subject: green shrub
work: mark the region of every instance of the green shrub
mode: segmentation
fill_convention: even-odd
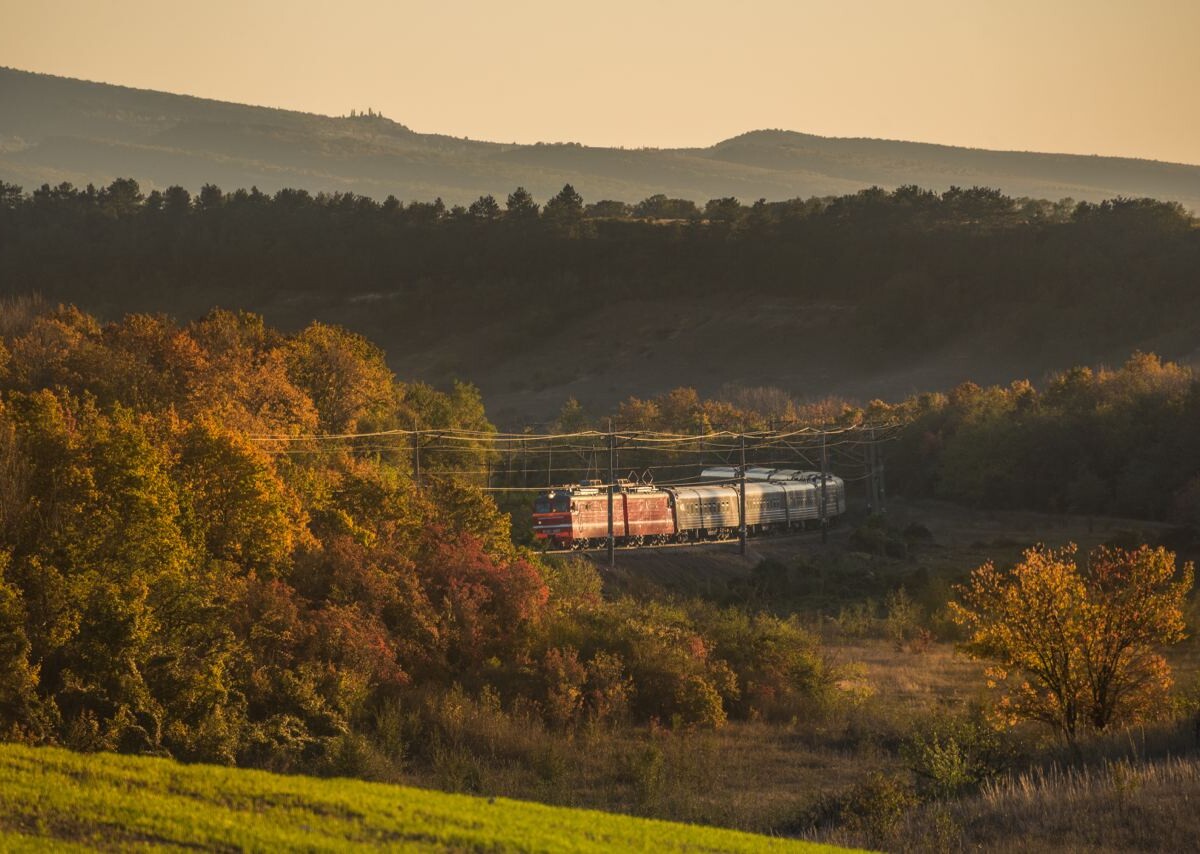
[[[874,600],[869,598],[863,602],[856,602],[842,607],[839,611],[836,621],[839,633],[844,637],[854,639],[870,637],[876,634],[878,623],[876,615],[877,607]]]
[[[602,579],[594,564],[583,557],[562,557],[550,555],[546,557],[542,567],[543,574],[550,593],[550,603],[552,607],[566,608],[597,604],[601,601]]]
[[[904,749],[908,764],[925,792],[937,797],[951,797],[975,788],[984,782],[997,776],[1010,766],[1014,751],[1006,737],[989,723],[982,708],[974,707],[964,714],[935,717],[916,729],[909,738]]]
[[[665,755],[658,745],[651,742],[634,750],[625,758],[625,778],[632,784],[636,808],[639,812],[646,813],[653,812],[659,804],[665,784]]]
[[[631,713],[641,720],[677,721],[682,725],[719,726],[726,720],[725,706],[735,698],[739,689],[728,664],[713,654],[713,644],[684,608],[657,602],[643,602],[625,598],[577,613],[572,631],[586,657],[589,652],[593,662],[600,653],[618,658],[601,658],[594,668],[595,684],[606,683],[613,692],[610,699],[619,705],[627,698]],[[617,659],[625,664],[628,680],[616,676]],[[567,633],[559,628],[557,637]]]
[[[691,675],[683,679],[676,690],[675,703],[677,710],[673,719],[689,724],[714,728],[718,728],[725,724],[727,718],[721,693],[713,682],[703,676]]]
[[[821,798],[799,822],[826,835],[837,831],[840,838],[848,835],[868,847],[890,850],[897,846],[906,816],[919,805],[919,799],[910,781],[903,776],[874,771],[862,782],[841,793]]]
[[[886,615],[884,623],[886,635],[892,642],[897,651],[905,649],[915,652],[924,652],[933,638],[931,634],[922,624],[923,620],[922,608],[909,596],[903,586],[888,595],[885,605]]]
[[[724,609],[698,604],[692,608],[698,627],[712,643],[712,655],[729,664],[737,693],[731,692],[727,708],[738,717],[789,720],[800,715],[809,716],[822,712],[833,698],[838,675],[823,655],[818,638],[803,627],[795,617],[785,619],[762,613],[750,614],[738,609]]]

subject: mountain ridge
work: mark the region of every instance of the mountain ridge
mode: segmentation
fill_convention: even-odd
[[[699,201],[733,195],[744,201],[835,195],[875,186],[891,189],[909,183],[940,191],[953,186],[993,186],[1012,196],[1096,201],[1117,196],[1149,196],[1178,202],[1193,210],[1200,209],[1200,166],[1139,158],[971,148],[939,143],[859,137],[830,137],[784,129],[754,129],[701,148],[612,148],[570,143],[506,143],[419,132],[383,116],[341,117],[0,68],[0,179],[28,186],[62,182],[103,184],[117,177],[134,177],[150,189],[179,184],[194,190],[209,182],[231,189],[255,185],[269,193],[285,187],[427,201],[438,195],[450,204],[465,204],[486,193],[501,197],[520,184],[542,199],[571,182],[589,201],[610,197],[633,203],[656,193]]]

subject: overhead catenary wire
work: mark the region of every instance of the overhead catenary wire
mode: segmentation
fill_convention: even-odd
[[[838,457],[843,483],[869,482],[870,506],[883,507],[882,445],[898,439],[904,422],[893,420],[821,427],[809,425],[775,430],[711,430],[697,435],[647,430],[593,430],[539,433],[527,430],[518,433],[453,427],[397,429],[353,433],[254,435],[248,437],[269,454],[302,456],[344,452],[388,454],[411,457],[414,479],[461,478],[490,493],[535,493],[567,482],[583,480],[593,486],[610,491],[631,482],[646,486],[679,487],[715,483],[711,478],[669,475],[711,466],[796,468],[829,471],[831,454]],[[628,480],[611,475],[602,482],[591,475],[600,473],[599,460],[607,448],[611,467],[620,459],[635,468]]]
[[[862,433],[871,429],[882,430],[902,426],[902,421],[889,421],[825,427],[806,426],[802,428],[784,431],[716,431],[700,434],[688,434],[646,430],[616,431],[611,432],[590,430],[565,433],[520,433],[452,428],[402,428],[354,433],[301,434],[253,434],[247,437],[252,442],[342,442],[373,438],[393,437],[432,436],[440,440],[475,442],[483,440],[495,443],[512,444],[586,438],[604,442],[611,436],[617,441],[649,443],[653,444],[707,442],[719,439],[729,439],[729,449],[737,449],[739,439],[779,441],[795,437],[841,436],[847,434]]]

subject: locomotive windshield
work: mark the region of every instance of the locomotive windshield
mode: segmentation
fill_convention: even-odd
[[[570,510],[570,498],[569,494],[563,493],[559,493],[551,497],[545,494],[540,495],[535,499],[534,506],[534,514],[541,514],[555,512],[566,512]]]

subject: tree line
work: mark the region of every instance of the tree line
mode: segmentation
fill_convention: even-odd
[[[254,187],[226,192],[214,184],[205,184],[196,195],[179,185],[145,193],[134,178],[118,178],[105,187],[44,184],[28,193],[20,186],[0,181],[0,207],[12,210],[32,203],[44,209],[64,205],[77,210],[91,208],[106,216],[117,217],[139,212],[177,217],[191,211],[210,212],[230,204],[293,210],[306,207],[363,213],[374,212],[415,225],[435,222],[516,220],[527,223],[536,219],[560,225],[576,220],[629,219],[702,221],[732,223],[754,230],[768,223],[827,214],[838,219],[869,212],[871,217],[918,225],[971,223],[990,226],[1038,222],[1066,222],[1098,210],[1152,200],[1121,199],[1099,204],[1010,197],[995,189],[953,187],[941,194],[909,184],[891,192],[875,187],[850,195],[769,202],[764,198],[747,205],[733,197],[714,198],[700,205],[693,200],[656,194],[634,203],[609,198],[587,203],[570,183],[540,205],[524,187],[517,187],[502,201],[487,193],[468,205],[446,206],[440,197],[431,202],[416,200],[405,202],[390,194],[382,203],[372,197],[346,192],[317,192],[288,188],[269,195]],[[1187,216],[1177,203],[1158,203],[1165,214]]]
[[[831,337],[844,344],[837,357],[867,369],[942,350],[954,342],[990,342],[997,351],[1061,365],[1184,335],[1200,318],[1194,271],[1200,267],[1200,228],[1178,204],[1146,199],[1114,199],[1100,203],[1015,199],[989,188],[867,190],[842,196],[744,204],[735,199],[712,199],[704,205],[656,196],[631,204],[610,200],[587,202],[569,185],[542,205],[519,187],[502,200],[487,195],[466,207],[286,189],[269,196],[252,188],[227,192],[209,184],[193,195],[180,186],[144,193],[135,181],[121,178],[102,188],[0,186],[0,259],[7,294],[39,293],[111,315],[150,309],[195,316],[215,304],[252,309],[314,300],[344,308],[355,300],[393,299],[388,327],[418,350],[451,331],[504,319],[515,338],[575,323],[596,307],[598,292],[611,303],[648,296],[679,301],[788,298],[847,307],[832,322]]]

